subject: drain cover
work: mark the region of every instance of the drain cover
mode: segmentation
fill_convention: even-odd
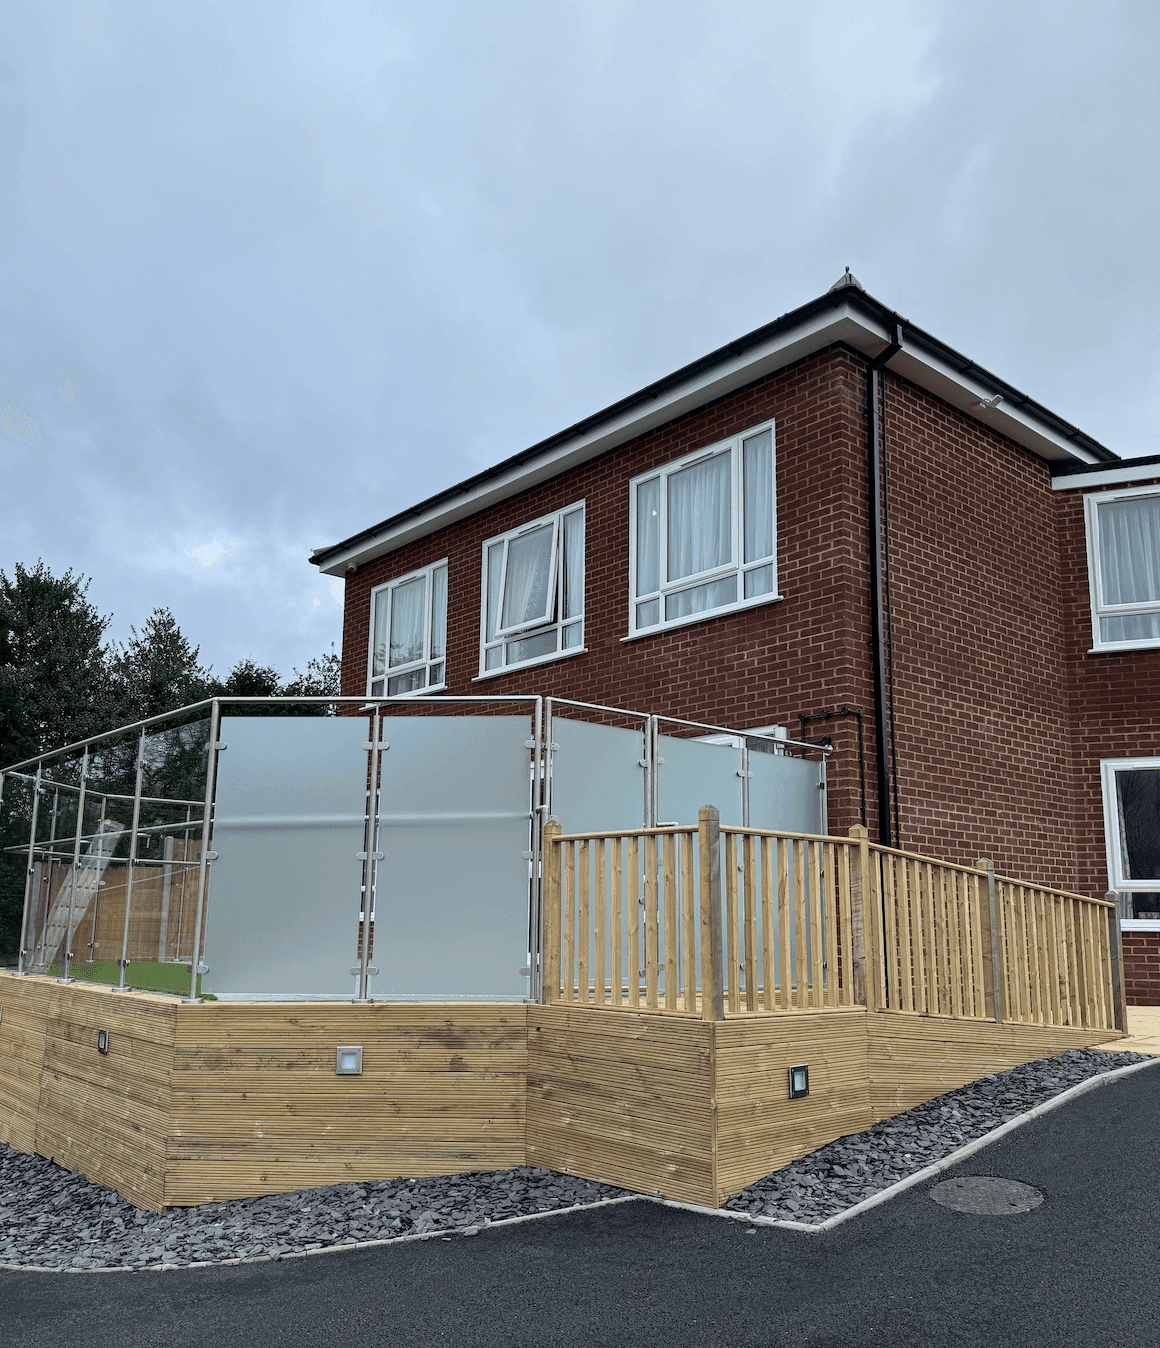
[[[1019,1182],[1000,1178],[976,1176],[957,1178],[940,1183],[929,1191],[930,1197],[942,1206],[961,1212],[989,1215],[1007,1215],[1032,1210],[1043,1202],[1043,1194],[1033,1187]]]

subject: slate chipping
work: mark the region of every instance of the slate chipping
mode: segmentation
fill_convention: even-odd
[[[110,1189],[38,1156],[28,1156],[0,1143],[0,1266],[32,1266],[57,1269],[144,1268],[285,1255],[399,1236],[485,1226],[503,1218],[564,1209],[626,1194],[613,1186],[530,1167],[431,1178],[347,1183],[277,1195],[171,1209],[160,1215],[136,1209]],[[752,1184],[724,1206],[737,1212],[814,1223],[832,1216],[1083,1080],[1145,1059],[1138,1054],[1077,1050],[988,1076],[857,1134],[844,1137]]]

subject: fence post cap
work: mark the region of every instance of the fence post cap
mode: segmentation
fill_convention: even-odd
[[[858,824],[850,827],[848,831],[848,836],[857,839],[865,839],[869,837],[869,829],[864,825]]]
[[[714,805],[703,805],[698,812],[698,816],[699,820],[710,820],[715,818],[719,820],[719,809]]]
[[[561,826],[558,818],[554,816],[550,816],[545,827],[548,828],[553,828],[561,832]]]
[[[987,870],[993,864],[990,858],[979,858],[976,862],[976,868],[983,870]]]

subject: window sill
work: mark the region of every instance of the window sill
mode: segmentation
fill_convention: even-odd
[[[476,682],[490,680],[512,672],[532,668],[581,655],[588,654],[588,647],[579,647],[557,652],[531,660],[507,665],[497,669],[486,671],[473,677],[471,681]]]
[[[1094,645],[1088,650],[1087,655],[1096,655],[1124,653],[1147,650],[1160,650],[1160,640],[1153,639],[1147,641]]]
[[[1153,931],[1160,932],[1160,920],[1150,919],[1121,919],[1121,931]]]
[[[728,607],[695,614],[682,618],[658,624],[634,633],[620,639],[621,643],[631,642],[663,634],[699,622],[703,622],[726,617],[768,604],[782,601],[784,597],[778,594],[760,596]]]
[[[444,683],[392,695],[385,694],[378,698],[369,692],[365,695],[369,701],[385,702],[389,701],[393,702],[398,701],[419,699],[425,696],[447,690],[447,685]]]

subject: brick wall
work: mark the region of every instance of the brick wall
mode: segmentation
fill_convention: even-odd
[[[1099,761],[1104,758],[1160,757],[1160,650],[1094,653],[1083,501],[1085,495],[1160,480],[1144,478],[1135,483],[1054,492],[1062,572],[1062,590],[1068,669],[1068,690],[1075,777],[1077,851],[1076,886],[1080,892],[1102,894],[1109,885]]]
[[[1160,1006],[1160,931],[1124,931],[1122,935],[1126,1000],[1129,1006]]]
[[[343,692],[364,693],[372,587],[444,556],[449,559],[447,684],[451,693],[541,693],[741,727],[781,722],[797,735],[797,714],[846,705],[865,709],[868,823],[877,837],[867,551],[865,361],[837,346],[758,381],[546,482],[361,567],[346,578]],[[1097,759],[1122,753],[1160,753],[1160,653],[1086,657],[1090,639],[1081,493],[1052,493],[1048,468],[1036,456],[891,372],[885,379],[895,714],[902,844],[959,863],[990,855],[1003,872],[1101,895],[1107,887]],[[779,601],[626,642],[629,589],[629,480],[636,475],[772,417],[776,419]],[[480,680],[479,673],[481,548],[484,540],[582,498],[586,503],[586,653]],[[843,832],[860,817],[856,723],[853,718],[825,723],[837,746],[830,771],[830,831]]]

